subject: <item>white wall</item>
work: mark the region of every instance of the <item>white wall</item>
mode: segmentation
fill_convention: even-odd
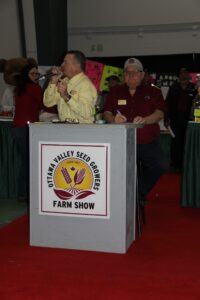
[[[125,0],[121,1],[111,0],[103,0],[99,1],[91,0],[68,0],[68,18],[70,27],[86,27],[93,26],[91,27],[114,26],[143,25],[179,23],[194,22],[199,22],[200,5],[199,0],[166,0],[168,1],[160,0]]]
[[[199,17],[200,7],[200,0],[138,0],[125,0],[121,1],[111,0],[68,0],[68,19],[69,35],[68,40],[70,48],[82,50],[87,56],[119,56],[165,54],[190,53],[199,53],[200,37],[200,21]],[[0,58],[7,58],[19,56],[21,55],[16,0],[0,0],[0,33],[1,37]],[[33,6],[33,0],[22,0],[23,5],[26,39],[27,55],[37,58],[35,30]]]
[[[200,37],[200,21],[199,17],[200,7],[200,0],[170,0],[166,1],[158,0],[142,0],[138,1],[132,0],[125,0],[121,1],[111,0],[103,0],[99,1],[89,0],[68,0],[68,20],[69,34],[68,41],[70,49],[80,49],[88,56],[118,56],[141,55],[190,53],[199,53]]]
[[[19,28],[17,12],[16,0],[1,0],[0,3],[0,31],[1,41],[0,54],[0,58],[2,58],[19,57],[21,54],[21,50],[19,34]]]

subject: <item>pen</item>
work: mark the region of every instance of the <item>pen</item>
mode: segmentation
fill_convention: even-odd
[[[170,134],[172,138],[175,138],[175,135],[170,125],[166,128],[168,129]]]
[[[122,115],[120,111],[118,110],[116,110],[117,114],[118,114]]]

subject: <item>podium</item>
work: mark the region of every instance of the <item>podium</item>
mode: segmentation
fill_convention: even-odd
[[[116,253],[126,253],[128,249],[135,239],[136,189],[136,131],[137,125],[131,124],[67,124],[35,123],[29,125],[30,139],[30,245],[35,246],[96,251]]]

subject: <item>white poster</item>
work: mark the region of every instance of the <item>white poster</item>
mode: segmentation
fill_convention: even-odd
[[[77,144],[58,142],[59,143],[49,142],[39,142],[39,213],[41,214],[83,217],[104,218],[110,218],[110,212],[109,187],[110,169],[110,144],[95,144],[91,143],[87,144]]]

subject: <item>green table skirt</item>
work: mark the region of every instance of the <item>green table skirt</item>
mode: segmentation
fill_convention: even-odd
[[[11,131],[12,126],[12,122],[8,121],[0,121],[0,200],[3,199],[13,199],[17,197],[17,180],[19,167],[21,162],[20,157],[18,153],[17,148],[13,139],[12,133]]]
[[[184,207],[195,207],[200,208],[200,123],[189,123],[187,128],[186,135],[184,154],[184,165],[182,179],[182,188],[181,205]]]

